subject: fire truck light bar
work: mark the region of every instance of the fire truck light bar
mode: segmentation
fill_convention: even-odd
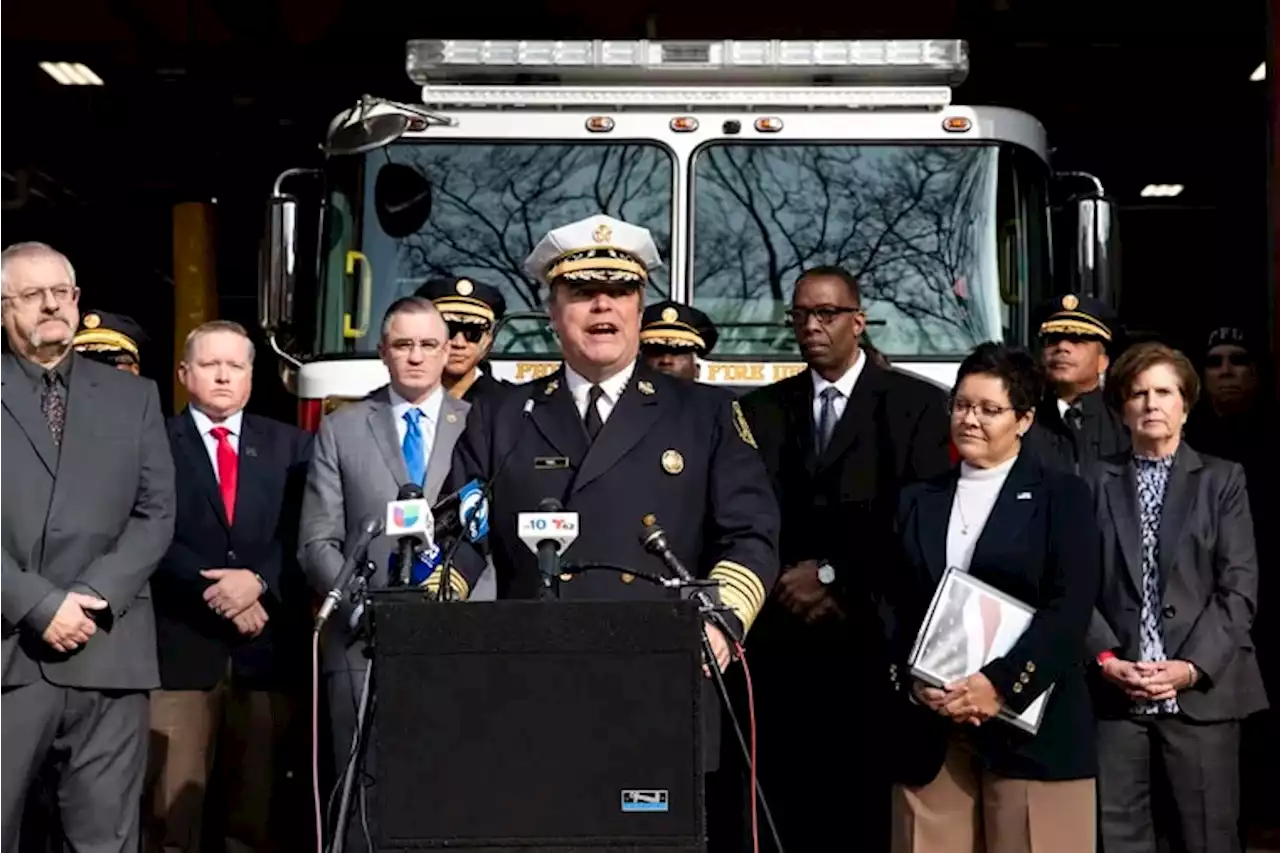
[[[598,84],[604,81],[724,82],[739,79],[765,83],[819,79],[829,83],[958,85],[968,73],[967,43],[959,40],[718,40],[714,41],[588,40],[574,41],[429,39],[408,41],[406,70],[413,83],[423,85],[542,74],[562,79],[573,77]]]
[[[600,87],[558,86],[489,86],[440,84],[423,86],[423,103],[432,108],[534,107],[645,108],[761,109],[765,108],[862,110],[887,109],[921,109],[940,110],[950,105],[952,93],[950,87],[811,87],[807,88],[627,86]]]

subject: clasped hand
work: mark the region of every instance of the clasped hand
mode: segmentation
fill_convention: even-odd
[[[214,582],[204,591],[203,598],[212,611],[223,617],[231,620],[240,633],[248,637],[256,637],[262,632],[268,620],[268,614],[259,600],[262,593],[262,584],[255,573],[247,569],[223,569],[203,569],[201,576]]]
[[[1143,702],[1161,701],[1175,698],[1179,692],[1193,686],[1195,679],[1194,670],[1188,662],[1179,660],[1146,662],[1133,662],[1111,657],[1100,666],[1104,676],[1123,691],[1131,700]]]
[[[932,687],[918,681],[913,684],[913,693],[919,701],[937,713],[957,723],[977,726],[998,714],[1002,704],[999,695],[987,677],[981,673],[975,673],[967,678],[951,683],[941,689]]]

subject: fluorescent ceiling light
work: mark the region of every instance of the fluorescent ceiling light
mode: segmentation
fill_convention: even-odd
[[[1253,71],[1249,78],[1251,82],[1256,82],[1264,80],[1266,76],[1266,63],[1263,62]]]
[[[88,67],[82,63],[60,62],[40,62],[39,67],[61,85],[87,85],[100,86],[104,85],[104,81]]]
[[[1170,198],[1175,197],[1183,192],[1184,186],[1180,184],[1149,184],[1141,191],[1140,195],[1145,198]]]

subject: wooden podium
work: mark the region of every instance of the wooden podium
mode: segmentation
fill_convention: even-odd
[[[702,853],[705,849],[701,644],[702,618],[692,601],[568,602],[515,601],[441,604],[424,600],[419,591],[393,591],[373,595],[375,707],[370,740],[377,776],[369,792],[375,849],[381,851],[444,849],[474,853],[602,851],[648,853]]]

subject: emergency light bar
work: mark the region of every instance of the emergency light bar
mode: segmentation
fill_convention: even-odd
[[[420,86],[502,80],[513,82],[520,77],[540,78],[535,82],[574,81],[595,85],[606,83],[725,84],[741,81],[762,85],[808,83],[903,86],[907,85],[958,86],[968,74],[968,44],[959,40],[718,40],[696,41],[607,40],[578,41],[431,39],[409,41],[405,68],[411,80]]]

